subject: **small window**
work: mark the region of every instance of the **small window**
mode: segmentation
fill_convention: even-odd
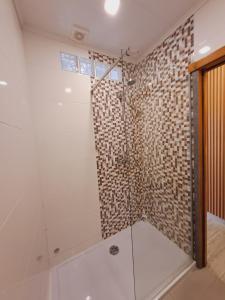
[[[95,65],[95,74],[96,78],[101,79],[103,75],[104,75],[107,70],[108,66],[106,64],[98,62],[96,62]]]
[[[79,57],[75,55],[63,52],[61,52],[60,55],[61,67],[63,71],[68,71],[78,73],[78,72],[83,75],[94,76],[98,79],[101,79],[106,72],[109,69],[110,65],[109,67],[106,63],[98,62],[98,61],[94,63],[90,59],[82,57]],[[119,67],[115,67],[109,74],[105,79],[109,79],[113,81],[122,81],[122,69]]]
[[[110,80],[117,81],[122,81],[122,69],[118,67],[114,68],[110,73]]]
[[[61,52],[60,55],[61,62],[61,66],[63,71],[78,72],[78,63],[77,56],[70,54]]]
[[[92,61],[86,58],[84,58],[80,57],[79,60],[79,70],[80,74],[92,76],[93,74],[93,66]]]

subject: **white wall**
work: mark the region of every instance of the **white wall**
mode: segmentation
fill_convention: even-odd
[[[50,39],[27,32],[24,35],[30,88],[34,118],[36,127],[39,155],[42,197],[44,201],[50,259],[52,265],[80,252],[97,242],[101,239],[99,202],[98,191],[96,160],[90,96],[90,77],[62,71],[59,58],[60,51],[77,54],[84,57],[88,56],[88,52]],[[64,93],[67,86],[73,90],[71,94]],[[57,256],[53,252],[55,248],[60,248],[60,252]]]
[[[192,61],[197,60],[222,47],[225,46],[225,0],[210,0],[196,12],[194,16],[194,41],[195,53]],[[201,55],[197,52],[205,45],[211,46],[211,51],[204,55]]]
[[[25,298],[21,296],[10,298],[7,291],[11,291],[18,283],[28,278],[32,275],[42,271],[48,268],[48,260],[45,231],[43,219],[42,203],[40,199],[36,159],[33,136],[30,108],[28,103],[27,82],[22,35],[11,0],[0,0],[0,80],[8,81],[8,86],[0,86],[0,300],[11,299],[16,300]],[[38,261],[36,259],[38,255],[42,255],[42,260]]]

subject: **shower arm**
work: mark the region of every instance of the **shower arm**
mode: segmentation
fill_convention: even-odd
[[[130,51],[129,47],[123,54],[123,50],[121,51],[121,55],[115,62],[105,73],[101,78],[93,87],[91,90],[91,94],[93,94],[96,89],[107,76],[119,63],[123,58],[125,56],[130,56],[129,51]]]

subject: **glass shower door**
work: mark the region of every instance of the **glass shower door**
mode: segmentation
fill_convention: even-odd
[[[130,125],[127,130],[129,141],[131,196],[132,234],[135,284],[136,300],[148,300],[159,294],[182,272],[192,264],[192,211],[191,144],[191,102],[189,93],[188,64],[193,48],[192,39],[193,20],[189,19],[172,35],[141,61],[137,63],[127,79],[131,77],[137,81],[126,90],[126,114]]]
[[[110,73],[107,78],[103,79],[92,94],[92,102],[93,120],[95,136],[95,142],[97,165],[99,193],[101,222],[102,236],[104,240],[104,249],[106,252],[108,261],[102,262],[107,265],[108,275],[103,277],[105,284],[111,292],[105,296],[105,298],[127,300],[135,300],[134,289],[133,264],[132,253],[131,230],[131,219],[130,190],[131,186],[129,172],[129,152],[126,127],[127,123],[126,109],[124,105],[125,77],[125,66],[121,60],[116,67],[112,70],[112,78]],[[114,60],[108,57],[102,57],[92,52],[92,57],[94,64],[100,61],[108,66],[113,66]],[[92,87],[99,82],[97,78],[92,78]],[[114,74],[121,71],[121,77]]]

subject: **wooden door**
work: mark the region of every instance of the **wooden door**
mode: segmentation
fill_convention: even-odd
[[[203,78],[204,84],[203,92],[204,100],[203,104],[204,108],[203,110],[204,128],[204,173],[205,189],[204,187],[205,200],[207,204],[207,211],[218,217],[225,219],[225,65],[221,65],[205,72]]]

